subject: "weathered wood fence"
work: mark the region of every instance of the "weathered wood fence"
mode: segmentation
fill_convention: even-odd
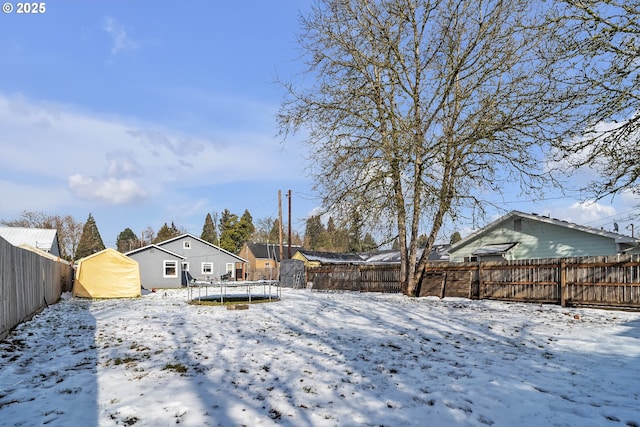
[[[606,257],[572,258],[462,263],[429,263],[420,283],[419,296],[457,297],[557,304],[577,306],[618,307],[640,309],[640,255],[619,255]],[[333,265],[307,269],[307,281],[313,282],[313,289],[320,289],[389,292],[400,292],[399,275],[399,265]]]
[[[400,282],[400,272],[399,265],[340,265],[336,264],[306,269],[306,282],[313,282],[313,289],[320,290],[347,290],[367,292],[379,292],[396,293],[401,291]]]
[[[36,252],[13,246],[0,237],[0,339],[4,339],[15,326],[27,319],[48,304],[54,303],[58,301],[62,292],[71,290],[73,275],[73,268],[71,264],[64,261],[41,255]]]

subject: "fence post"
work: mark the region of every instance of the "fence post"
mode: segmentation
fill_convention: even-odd
[[[482,265],[480,261],[478,261],[478,299],[484,299],[485,293],[483,289],[482,272]]]
[[[445,270],[442,275],[441,286],[440,294],[440,298],[443,299],[445,297],[446,289],[447,272]]]
[[[559,268],[560,268],[559,283],[560,303],[562,307],[566,307],[566,264],[564,260],[561,260]]]

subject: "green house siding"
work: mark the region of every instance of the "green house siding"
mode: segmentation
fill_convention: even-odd
[[[609,237],[592,234],[574,228],[568,223],[564,226],[532,220],[525,218],[511,217],[487,230],[461,247],[450,250],[451,261],[462,261],[467,257],[472,257],[475,251],[488,245],[503,243],[519,243],[514,247],[504,254],[504,258],[509,260],[585,256],[610,255],[617,253],[618,247],[615,240]],[[482,258],[486,259],[500,259],[500,255]]]

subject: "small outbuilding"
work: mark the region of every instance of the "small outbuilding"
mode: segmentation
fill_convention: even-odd
[[[104,250],[83,258],[78,261],[73,289],[73,296],[91,298],[128,298],[141,296],[141,282],[138,262],[127,256],[111,248]]]

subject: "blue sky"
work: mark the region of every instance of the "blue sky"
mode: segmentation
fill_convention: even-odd
[[[15,219],[25,210],[71,215],[83,222],[91,211],[106,245],[113,247],[118,234],[127,227],[139,233],[150,225],[156,232],[165,221],[199,236],[207,213],[228,209],[240,216],[247,208],[256,220],[278,216],[277,191],[283,191],[283,211],[287,212],[285,192],[292,189],[292,225],[303,234],[306,219],[320,204],[305,170],[305,147],[296,136],[283,144],[277,136],[275,116],[285,93],[274,81],[278,77],[287,80],[302,69],[297,48],[298,14],[308,10],[310,1],[279,0],[261,1],[47,1],[44,15],[0,14],[0,70],[0,219]],[[533,202],[509,193],[488,221],[512,209],[543,214],[608,230],[618,221],[622,232],[639,201],[627,194],[588,205],[551,192],[545,200]],[[445,226],[443,240],[454,230],[471,231],[469,223]]]

